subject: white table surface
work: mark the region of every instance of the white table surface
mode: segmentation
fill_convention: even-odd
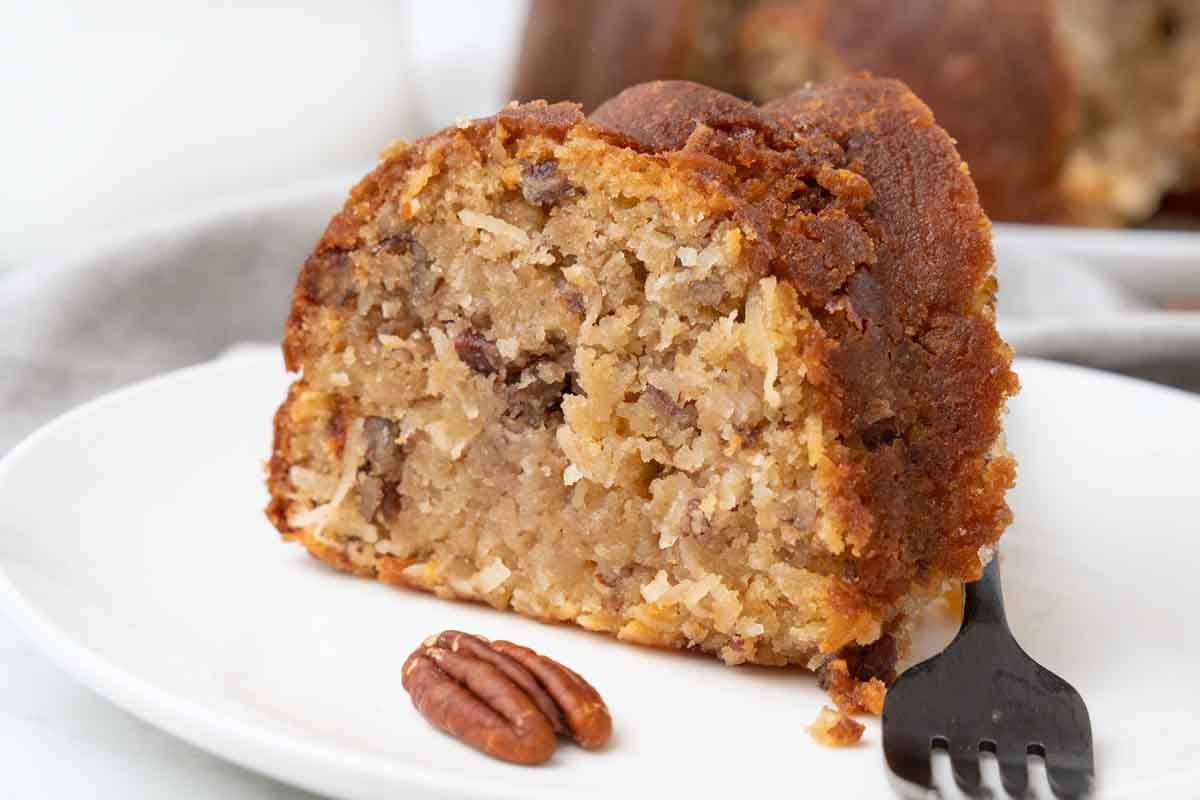
[[[0,799],[23,800],[30,798],[88,798],[92,800],[134,800],[169,797],[289,799],[314,796],[234,766],[163,733],[120,710],[70,679],[36,652],[8,619],[0,614],[0,747],[3,781],[0,785]]]

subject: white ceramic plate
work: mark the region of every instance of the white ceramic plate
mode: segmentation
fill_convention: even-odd
[[[996,223],[994,229],[997,241],[1026,249],[1033,253],[1049,253],[1072,259],[1134,294],[1156,303],[1200,303],[1200,232],[1191,231],[1105,229]]]
[[[889,796],[874,721],[859,747],[837,752],[815,745],[803,731],[824,699],[810,675],[793,671],[725,667],[708,658],[621,645],[607,638],[339,575],[282,543],[263,518],[262,460],[268,451],[269,418],[286,383],[275,352],[254,351],[130,387],[75,410],[34,434],[0,462],[0,603],[50,658],[82,682],[146,720],[232,761],[309,788],[341,797],[530,798],[597,797],[800,797],[831,791],[853,798]],[[1200,562],[1195,543],[1196,453],[1200,452],[1200,401],[1188,395],[1083,370],[1025,360],[1019,368],[1024,388],[1009,417],[1010,444],[1021,460],[1020,485],[1012,497],[1017,521],[1005,539],[1003,561],[1011,624],[1030,653],[1078,686],[1092,710],[1102,797],[1181,797],[1198,785],[1200,695],[1192,686],[1200,645],[1192,630]],[[427,634],[450,626],[515,639],[566,661],[594,681],[614,710],[617,734],[607,751],[589,754],[565,745],[548,766],[529,770],[492,761],[433,731],[415,714],[400,686],[399,668],[406,654]],[[946,641],[949,626],[936,620],[924,627],[917,655],[925,656]]]

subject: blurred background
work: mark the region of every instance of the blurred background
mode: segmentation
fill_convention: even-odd
[[[106,234],[211,207],[221,201],[334,176],[359,176],[391,138],[417,136],[465,116],[486,115],[509,99],[579,100],[589,109],[631,83],[658,78],[690,78],[763,102],[806,84],[863,69],[903,79],[934,108],[940,122],[956,137],[994,220],[1191,229],[1200,225],[1200,2],[1190,0],[927,0],[851,0],[845,4],[819,0],[377,0],[266,2],[8,0],[0,5],[0,139],[9,161],[1,172],[0,271],[90,246]]]
[[[491,114],[507,93],[510,66],[525,9],[519,0],[424,2],[373,0],[270,2],[90,0],[6,0],[0,4],[0,145],[8,156],[0,175],[0,271],[89,247],[107,235],[211,207],[228,199],[338,175],[348,184],[369,169],[379,151],[393,138],[413,136],[464,115]],[[455,35],[441,35],[451,25]]]

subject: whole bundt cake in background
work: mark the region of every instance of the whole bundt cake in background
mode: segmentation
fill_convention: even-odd
[[[276,417],[267,514],[282,534],[339,569],[658,646],[696,648],[732,663],[824,665],[839,654],[855,667],[855,679],[889,676],[919,607],[949,585],[975,577],[1011,517],[1004,499],[1015,471],[1002,439],[1001,414],[1016,382],[994,324],[991,229],[952,141],[918,98],[896,80],[848,79],[794,93],[762,107],[693,83],[659,82],[630,88],[586,117],[575,104],[528,103],[388,149],[381,164],[354,189],[300,272],[284,344],[287,366],[299,373]]]
[[[805,85],[863,69],[903,80],[932,107],[939,122],[956,138],[990,216],[1005,220],[1109,225],[1139,222],[1154,212],[1165,194],[1200,185],[1200,2],[1191,0],[909,0],[613,0],[533,0],[513,92],[518,99],[578,100],[589,108],[633,82],[663,78],[704,80],[761,103]]]

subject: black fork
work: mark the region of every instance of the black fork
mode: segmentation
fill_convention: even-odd
[[[1014,798],[1024,797],[1029,790],[1028,757],[1035,754],[1044,758],[1051,789],[1058,798],[1084,798],[1091,794],[1094,778],[1093,742],[1088,712],[1080,694],[1065,681],[1031,659],[1016,642],[1007,625],[996,557],[992,558],[979,581],[966,585],[963,622],[958,635],[942,653],[905,671],[887,693],[882,719],[884,755],[902,794],[926,796],[933,787],[931,763],[932,749],[946,749],[957,785],[970,797],[985,794],[981,786],[980,752],[992,752],[997,760],[1004,789]]]

